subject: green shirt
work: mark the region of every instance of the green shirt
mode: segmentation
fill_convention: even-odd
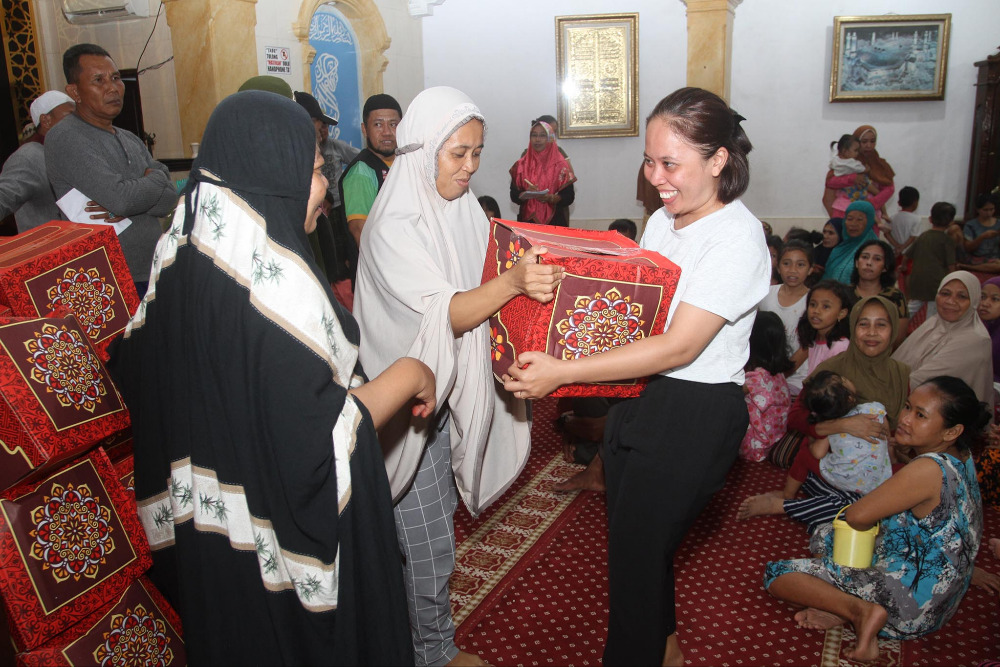
[[[378,182],[376,173],[372,168],[363,162],[359,161],[343,176],[344,207],[347,220],[367,218],[378,192]]]
[[[944,230],[933,229],[923,232],[906,251],[907,256],[911,257],[913,262],[908,284],[908,298],[923,301],[931,301],[935,299],[940,282],[948,272],[950,266],[956,264],[956,244]]]

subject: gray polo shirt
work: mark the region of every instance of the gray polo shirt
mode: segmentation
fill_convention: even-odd
[[[23,232],[46,222],[64,218],[56,204],[55,198],[47,177],[43,144],[36,142],[30,142],[21,146],[7,159],[0,174],[0,219],[14,213],[19,233]]]
[[[173,210],[177,201],[176,191],[166,166],[154,160],[140,139],[129,131],[117,127],[113,133],[87,123],[72,113],[46,134],[45,155],[47,173],[57,200],[75,188],[112,213],[130,218],[134,222],[118,237],[134,281],[147,282],[155,246],[162,230],[159,219]],[[144,177],[147,167],[155,171]]]

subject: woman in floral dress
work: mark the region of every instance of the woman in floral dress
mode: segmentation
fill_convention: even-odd
[[[843,517],[855,530],[866,530],[879,523],[880,528],[871,568],[842,567],[832,561],[832,525],[826,525],[814,534],[811,545],[816,558],[767,563],[764,585],[775,597],[806,608],[794,616],[802,627],[825,629],[846,622],[853,624],[858,644],[844,656],[862,662],[878,658],[877,636],[904,639],[919,637],[939,629],[955,612],[972,578],[973,564],[982,536],[982,504],[968,444],[988,422],[989,414],[968,385],[956,378],[944,376],[930,379],[911,393],[901,413],[896,433],[897,446],[913,449],[917,456],[898,473],[848,508]]]

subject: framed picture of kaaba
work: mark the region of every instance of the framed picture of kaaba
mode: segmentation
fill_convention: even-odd
[[[830,92],[830,102],[944,100],[951,14],[931,15],[900,15],[835,17],[834,21]]]

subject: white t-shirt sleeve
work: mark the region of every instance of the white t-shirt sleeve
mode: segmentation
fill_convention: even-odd
[[[763,271],[763,260],[770,261],[769,255],[761,257],[759,253],[748,252],[745,244],[737,242],[733,239],[718,239],[706,244],[698,263],[697,270],[692,271],[681,301],[723,317],[727,321],[732,322],[757,305],[761,297],[761,292],[748,288]]]

